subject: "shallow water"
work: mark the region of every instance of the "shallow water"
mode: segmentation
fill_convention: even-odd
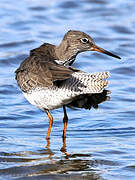
[[[121,180],[135,180],[135,82],[134,78],[135,70],[135,55],[134,51],[135,37],[135,1],[131,0],[126,1],[120,0],[109,1],[105,0],[56,1],[56,0],[49,1],[25,0],[21,1],[13,0],[1,0],[0,3],[0,64],[0,158],[0,179],[31,179],[64,180],[68,179],[75,180],[77,179],[82,180]],[[80,30],[90,34],[94,39],[98,45],[122,57],[122,61],[97,53],[85,52],[78,56],[74,66],[88,72],[105,71],[110,71],[111,75],[108,89],[112,91],[111,100],[100,105],[98,110],[93,109],[89,110],[78,110],[68,109],[68,113],[69,119],[66,142],[63,143],[61,138],[63,125],[62,123],[63,113],[62,108],[52,112],[55,120],[52,130],[50,142],[46,142],[45,137],[48,126],[48,120],[46,115],[38,109],[27,102],[18,87],[14,77],[14,72],[21,62],[28,54],[30,49],[37,47],[44,42],[48,42],[58,44],[61,40],[65,32],[70,29]],[[61,151],[62,146],[65,150]]]

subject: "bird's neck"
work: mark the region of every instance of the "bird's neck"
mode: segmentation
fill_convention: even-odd
[[[71,65],[74,61],[78,53],[77,49],[73,49],[69,44],[67,41],[62,41],[62,43],[58,46],[55,47],[55,52],[58,59],[56,61],[57,63],[65,65]]]

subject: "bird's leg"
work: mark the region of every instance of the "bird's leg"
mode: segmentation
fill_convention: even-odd
[[[64,115],[63,122],[63,136],[62,136],[64,140],[66,136],[66,132],[68,120],[68,116],[67,115],[65,106],[63,106]]]
[[[46,138],[48,141],[50,134],[53,123],[53,118],[51,114],[48,110],[45,110],[48,116],[49,120],[49,125]]]

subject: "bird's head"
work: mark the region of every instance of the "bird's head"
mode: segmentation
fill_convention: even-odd
[[[120,59],[120,57],[111,53],[111,52],[104,50],[104,49],[97,46],[94,41],[89,35],[85,33],[80,31],[75,31],[71,30],[69,31],[65,34],[65,35],[63,39],[63,41],[66,41],[68,45],[68,48],[73,50],[77,53],[83,52],[86,51],[97,51],[108,55],[116,58]]]
[[[57,63],[61,64],[70,65],[73,63],[77,54],[86,51],[97,51],[106,54],[115,58],[121,59],[120,58],[120,57],[104,49],[97,46],[94,41],[90,36],[83,32],[79,31],[70,30],[65,34],[63,39],[59,46],[56,46],[56,54],[58,58],[57,61]]]

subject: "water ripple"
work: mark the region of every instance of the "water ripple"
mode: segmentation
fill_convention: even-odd
[[[0,25],[0,84],[0,164],[0,175],[1,179],[48,179],[61,180],[65,179],[96,180],[102,179],[106,180],[110,179],[112,180],[129,179],[134,180],[135,174],[135,162],[134,157],[135,137],[135,89],[134,75],[135,69],[135,61],[134,48],[135,40],[134,36],[135,30],[135,20],[134,16],[135,8],[135,2],[131,0],[127,1],[117,0],[112,1],[102,0],[82,0],[46,1],[31,0],[31,4],[28,0],[21,1],[13,0],[12,3],[8,0],[0,0],[1,9],[0,14],[1,18]],[[63,126],[62,122],[63,116],[62,108],[52,112],[54,120],[50,141],[46,141],[45,137],[48,127],[48,119],[45,113],[29,104],[24,98],[19,88],[16,83],[14,72],[19,65],[28,55],[30,50],[37,47],[45,42],[59,44],[65,32],[71,29],[81,30],[90,34],[98,45],[122,57],[120,61],[102,54],[93,52],[85,52],[78,56],[74,66],[87,72],[106,71],[110,71],[111,75],[109,79],[110,83],[108,89],[111,90],[111,100],[100,105],[98,110],[92,109],[90,111],[73,109],[67,108],[69,119],[66,142],[61,139]]]

